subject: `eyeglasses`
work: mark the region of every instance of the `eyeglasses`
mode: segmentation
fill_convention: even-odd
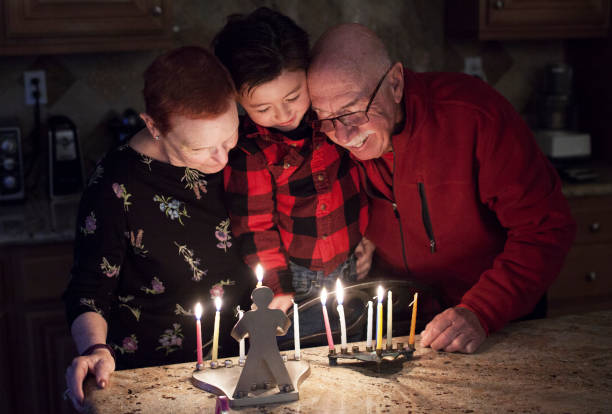
[[[368,112],[383,82],[387,75],[394,66],[390,66],[379,81],[364,111],[357,111],[341,115],[336,117],[316,120],[312,122],[312,127],[321,131],[322,132],[330,132],[336,128],[336,122],[340,122],[345,126],[357,126],[365,124],[369,121]]]

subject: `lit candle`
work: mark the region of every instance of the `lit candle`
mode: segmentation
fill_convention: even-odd
[[[392,349],[392,294],[391,290],[388,291],[387,300],[387,330],[386,345],[388,349]]]
[[[382,349],[382,319],[383,313],[382,304],[384,292],[383,288],[379,284],[377,299],[378,299],[377,312],[377,326],[376,345],[376,349]]]
[[[218,358],[218,347],[219,331],[220,317],[221,301],[221,297],[216,296],[214,300],[215,300],[215,304],[216,310],[214,324],[213,342],[212,351],[212,362],[216,362]]]
[[[239,342],[239,364],[245,363],[244,362],[246,358],[245,355],[245,340],[243,337]],[[241,310],[239,305],[237,309],[238,311],[238,319],[241,320],[245,312]]]
[[[197,303],[195,307],[194,313],[196,318],[196,331],[197,339],[196,343],[197,349],[197,369],[203,368],[202,344],[201,323],[202,307],[200,303]]]
[[[367,333],[366,348],[370,350],[372,349],[372,331],[373,309],[373,305],[372,301],[368,301],[367,307],[368,305],[367,329]]]
[[[300,345],[300,331],[299,322],[298,307],[297,303],[293,302],[292,298],[293,306],[293,311],[294,333],[294,340],[295,350],[294,354],[295,360],[300,360],[301,356]]]
[[[261,287],[262,285],[263,278],[264,272],[263,267],[260,265],[262,264],[257,264],[255,271],[258,283],[257,281],[257,283],[256,287]]]
[[[415,338],[415,334],[416,318],[417,310],[418,292],[414,294],[414,297],[412,305],[413,307],[412,312],[412,316],[410,330],[409,341],[409,345],[414,348]]]
[[[321,292],[321,299],[324,321],[326,332],[328,344],[330,352],[335,350],[332,336],[326,307],[327,291],[324,287]]]
[[[344,296],[343,289],[342,285],[339,279],[337,279],[336,284],[336,297],[338,304],[337,309],[339,316],[341,332],[341,351],[344,352],[347,350],[346,327],[344,311],[343,306],[343,300]]]

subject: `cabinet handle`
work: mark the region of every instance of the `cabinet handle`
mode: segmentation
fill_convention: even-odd
[[[594,271],[587,273],[586,278],[587,281],[591,282],[596,280],[597,276],[596,272],[592,272]]]
[[[503,0],[494,0],[493,2],[494,8],[499,10],[503,9],[505,5]]]
[[[152,14],[155,16],[161,16],[163,11],[161,6],[157,5],[158,6],[154,6],[153,9]]]
[[[598,222],[593,222],[589,227],[590,231],[594,233],[599,231],[601,227],[601,224]]]

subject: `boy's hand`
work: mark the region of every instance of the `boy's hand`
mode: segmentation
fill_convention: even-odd
[[[357,281],[365,278],[369,272],[371,267],[373,255],[376,247],[371,241],[364,237],[362,239],[355,249],[354,253],[357,259],[356,263]]]
[[[279,309],[286,313],[293,304],[292,300],[293,296],[292,294],[286,294],[282,295],[278,295],[274,297],[272,301],[268,307],[271,309]]]

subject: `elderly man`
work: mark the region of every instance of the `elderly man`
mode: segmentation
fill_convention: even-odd
[[[537,147],[528,127],[509,103],[484,82],[462,74],[444,73],[412,73],[399,63],[392,63],[382,42],[373,32],[358,24],[344,24],[331,29],[315,44],[308,79],[313,108],[319,116],[318,125],[335,143],[348,149],[359,162],[362,178],[370,198],[370,221],[367,236],[376,246],[376,264],[394,274],[429,284],[440,292],[448,308],[434,317],[422,333],[421,345],[451,352],[474,352],[490,333],[501,328],[508,322],[529,313],[557,276],[575,234],[575,225],[561,191],[559,177]]]

